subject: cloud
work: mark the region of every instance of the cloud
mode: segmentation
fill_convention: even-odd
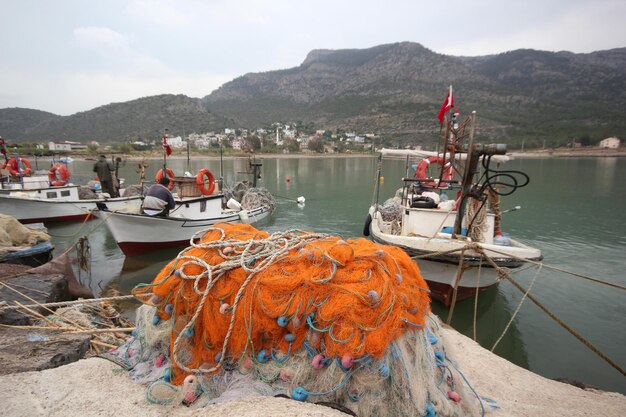
[[[441,47],[436,48],[438,52],[453,55],[478,56],[504,52],[522,48],[528,48],[551,51],[560,51],[565,50],[577,53],[584,53],[614,48],[623,47],[626,39],[626,28],[621,21],[626,9],[623,2],[609,0],[607,1],[576,5],[534,25],[528,25],[508,33],[489,33],[475,40],[451,44],[445,44]]]
[[[119,33],[107,27],[80,27],[74,29],[73,34],[77,45],[88,48],[97,50],[101,53],[111,55],[128,55],[132,54],[132,50],[126,37]]]
[[[190,18],[194,15],[182,9],[189,9],[185,6],[195,2],[191,2],[160,0],[134,0],[129,3],[125,10],[130,16],[136,19],[165,27],[173,26],[181,27],[190,24]]]
[[[146,71],[150,73],[161,72],[167,72],[167,67],[157,59],[147,54],[139,52],[132,48],[127,37],[107,27],[80,27],[73,30],[74,40],[76,45],[96,53],[102,60],[101,65],[110,68],[115,71],[124,71],[137,72]]]

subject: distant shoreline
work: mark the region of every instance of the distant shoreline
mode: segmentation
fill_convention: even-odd
[[[547,149],[524,151],[514,150],[506,153],[509,157],[519,159],[567,158],[594,158],[617,157],[626,157],[626,148],[623,147],[618,149],[585,148],[567,149]],[[252,158],[261,159],[265,158],[282,159],[344,158],[369,158],[376,157],[379,153],[341,153],[325,154],[293,153],[285,154],[281,153],[241,154],[231,154],[221,157],[218,155],[209,155],[197,153],[191,153],[190,159],[200,158],[205,159],[214,160],[222,158],[227,160],[231,159],[246,158]],[[162,159],[164,156],[155,153],[142,155],[109,152],[104,154],[108,157],[120,157],[126,160],[137,161],[144,159]],[[97,155],[71,154],[68,155],[75,159],[90,160],[97,161]],[[183,154],[177,154],[166,157],[170,160],[184,160],[188,157]],[[42,160],[53,159],[50,157],[41,157]]]
[[[540,150],[521,152],[523,151],[512,151],[506,154],[512,157],[520,159],[549,158],[561,158],[592,157],[596,158],[613,157],[626,157],[626,148],[611,149],[591,148],[576,148],[572,149],[552,149],[548,150],[544,149]]]

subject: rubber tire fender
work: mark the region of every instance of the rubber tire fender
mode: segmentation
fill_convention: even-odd
[[[363,235],[367,237],[371,236],[370,235],[370,226],[372,221],[372,217],[371,214],[368,213],[368,214],[365,220],[363,231]]]

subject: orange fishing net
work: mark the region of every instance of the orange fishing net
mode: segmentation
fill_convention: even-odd
[[[158,307],[154,323],[174,318],[170,339],[170,356],[175,364],[171,382],[181,384],[188,373],[216,373],[226,362],[281,360],[304,347],[311,346],[328,358],[339,358],[348,364],[365,356],[381,358],[393,340],[410,330],[421,329],[430,310],[427,286],[416,264],[399,248],[379,245],[364,239],[345,240],[327,235],[296,231],[275,233],[271,236],[248,225],[219,223],[205,233],[197,243],[182,252],[161,271],[151,284],[136,288],[133,293],[142,301]]]

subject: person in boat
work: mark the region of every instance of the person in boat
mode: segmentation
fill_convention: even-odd
[[[97,175],[100,182],[101,187],[102,191],[108,193],[112,197],[117,197],[117,193],[116,188],[114,185],[112,174],[114,171],[112,164],[107,161],[105,155],[100,155],[98,161],[94,165],[93,170]]]
[[[159,181],[159,183],[152,185],[149,189],[144,199],[142,206],[142,213],[151,216],[160,216],[164,217],[168,215],[171,209],[175,207],[173,195],[167,187],[170,180],[165,174]]]

